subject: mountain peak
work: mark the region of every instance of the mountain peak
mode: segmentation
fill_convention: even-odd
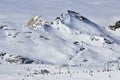
[[[67,10],[67,13],[77,15],[79,15],[79,13],[71,10]]]
[[[78,13],[74,11],[68,10],[67,13],[63,14],[59,17],[57,17],[53,24],[51,24],[48,22],[43,21],[39,15],[34,16],[34,17],[29,20],[27,25],[28,27],[37,28],[39,27],[41,29],[36,30],[29,28],[24,28],[15,24],[8,24],[7,22],[7,27],[5,28],[3,28],[5,24],[0,26],[1,29],[0,30],[1,35],[0,36],[0,44],[1,44],[0,48],[0,52],[3,53],[9,53],[13,55],[21,56],[26,58],[26,57],[32,60],[39,61],[44,63],[59,64],[63,65],[64,64],[68,64],[73,65],[98,63],[98,62],[103,63],[109,60],[113,60],[117,59],[118,56],[120,56],[120,38],[112,34],[105,29],[100,26],[99,26],[88,19],[82,16]]]
[[[36,28],[41,25],[42,25],[43,20],[42,20],[40,15],[37,15],[32,18],[27,22],[27,26],[30,27]]]
[[[81,15],[80,14],[80,13],[70,10],[68,10],[67,13],[72,17],[74,17],[79,20],[83,21],[88,20],[88,19]]]

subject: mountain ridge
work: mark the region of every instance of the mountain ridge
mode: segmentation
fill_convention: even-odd
[[[14,22],[13,24],[7,23],[1,23],[0,32],[1,33],[0,40],[0,45],[1,43],[0,50],[2,52],[4,52],[22,56],[27,57],[34,60],[41,61],[44,63],[59,64],[77,65],[84,64],[88,65],[97,64],[102,64],[108,61],[113,60],[117,60],[120,55],[120,49],[119,51],[120,45],[119,47],[120,42],[120,38],[111,33],[110,31],[96,24],[78,13],[77,12],[68,10],[67,12],[63,14],[54,21],[52,22],[53,23],[42,20],[37,14],[37,18],[34,17],[27,22],[31,24],[26,26],[16,25]],[[8,25],[4,29],[3,25]]]

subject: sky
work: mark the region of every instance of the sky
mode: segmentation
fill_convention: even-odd
[[[107,26],[111,24],[113,24],[117,21],[120,20],[120,1],[118,0],[0,0],[0,21],[6,21],[6,20],[15,22],[24,23],[24,24],[32,17],[38,14],[41,15],[44,20],[50,21],[54,20],[57,16],[60,16],[60,14],[64,13],[68,10],[72,10],[78,12],[82,15],[86,17],[92,21],[102,26]]]

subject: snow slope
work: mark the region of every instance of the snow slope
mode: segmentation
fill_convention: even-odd
[[[31,27],[10,22],[1,22],[0,25],[0,52],[3,53],[1,52],[9,53],[13,55],[19,55],[25,57],[27,57],[33,60],[39,61],[43,63],[56,64],[67,64],[72,65],[87,64],[91,65],[92,64],[103,64],[108,61],[116,61],[120,56],[120,45],[119,47],[120,42],[120,38],[110,32],[102,27],[98,25],[76,12],[69,10],[67,12],[63,14],[54,21],[52,22],[46,22],[46,21],[41,25],[35,29],[32,27]]]
[[[8,66],[4,65],[1,65],[0,68],[1,72],[0,70],[0,79],[3,80],[119,80],[120,78],[119,73],[120,75],[120,70],[114,69],[111,71],[107,71],[103,68],[99,68],[93,69],[87,68],[71,67],[70,68],[69,73],[67,67],[63,67],[59,72],[59,68],[57,65],[56,67],[45,65],[12,65]]]

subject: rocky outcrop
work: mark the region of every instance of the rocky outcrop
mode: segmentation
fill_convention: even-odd
[[[27,26],[30,27],[36,28],[40,26],[38,25],[42,25],[42,23],[44,21],[42,21],[40,16],[38,15],[36,16],[35,16],[28,21]]]
[[[20,56],[8,54],[9,53],[0,53],[0,58],[1,64],[10,64],[8,63],[13,64],[30,64],[34,63],[34,60],[32,60],[28,58]]]
[[[111,29],[111,30],[115,30],[119,28],[120,28],[120,21],[118,21],[114,24],[116,25],[111,25],[107,27]]]

